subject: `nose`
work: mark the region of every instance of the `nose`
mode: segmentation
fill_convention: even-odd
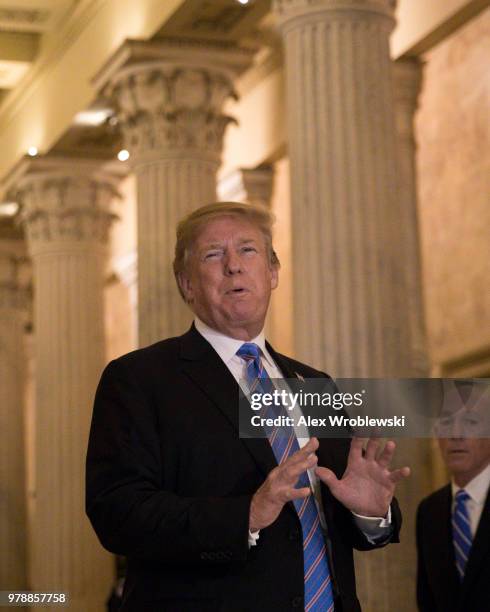
[[[240,258],[236,252],[229,251],[224,258],[224,262],[225,274],[229,275],[233,275],[242,272]]]
[[[451,426],[451,438],[454,439],[459,439],[464,438],[464,428],[460,418],[459,419],[457,416],[453,418]]]

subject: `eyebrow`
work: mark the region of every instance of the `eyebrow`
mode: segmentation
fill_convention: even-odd
[[[206,250],[218,248],[223,248],[224,243],[220,242],[211,242],[206,244],[202,247],[201,251]],[[244,244],[253,243],[257,243],[256,239],[252,238],[245,238],[243,239],[239,239],[236,243],[240,246]]]

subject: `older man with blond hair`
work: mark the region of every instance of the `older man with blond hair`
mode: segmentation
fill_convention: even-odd
[[[352,548],[369,549],[397,540],[401,517],[393,496],[395,484],[408,474],[408,468],[389,470],[395,444],[389,441],[382,450],[374,440],[369,441],[364,454],[361,440],[332,439],[321,442],[291,428],[286,437],[271,435],[258,440],[238,437],[239,384],[269,389],[276,378],[324,378],[328,375],[276,352],[264,338],[264,323],[272,290],[278,285],[279,262],[272,245],[272,218],[268,209],[241,203],[215,203],[192,212],[178,224],[174,268],[180,293],[194,314],[194,323],[183,336],[167,339],[114,360],[105,369],[96,394],[87,461],[87,512],[104,547],[129,559],[124,595],[123,611],[284,611],[294,609],[328,612],[358,612]]]

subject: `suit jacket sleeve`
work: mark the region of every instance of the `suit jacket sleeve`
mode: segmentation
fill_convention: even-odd
[[[157,560],[163,562],[213,564],[246,559],[248,552],[248,529],[251,495],[220,498],[185,498],[165,490],[162,483],[160,441],[159,443],[157,415],[152,404],[149,392],[143,392],[132,378],[126,365],[118,360],[110,363],[103,374],[96,393],[86,464],[86,511],[103,546],[112,552],[146,560]]]

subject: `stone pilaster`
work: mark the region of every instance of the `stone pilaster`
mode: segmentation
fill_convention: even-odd
[[[398,202],[401,234],[400,250],[404,259],[403,271],[404,275],[406,302],[408,306],[408,322],[410,357],[410,374],[414,377],[426,377],[430,374],[424,313],[417,200],[416,159],[416,145],[414,133],[414,116],[417,109],[422,79],[422,63],[416,58],[396,60],[393,65],[395,112],[397,143]],[[400,500],[403,505],[405,519],[404,528],[410,548],[406,547],[405,561],[406,571],[415,581],[415,570],[416,560],[414,536],[417,505],[423,497],[443,484],[441,477],[441,460],[437,444],[427,438],[426,439],[400,440],[398,454],[402,456],[404,462],[414,467],[411,479],[407,482]]]
[[[255,168],[241,168],[234,171],[223,178],[220,182],[218,188],[220,199],[224,201],[245,201],[254,204],[270,207],[273,187],[273,170],[271,166],[262,166]]]
[[[148,44],[128,41],[115,55],[97,79],[97,85],[115,105],[137,181],[138,215],[138,283],[139,344],[144,345],[186,330],[191,317],[177,290],[172,269],[175,230],[178,220],[193,209],[216,200],[216,173],[220,162],[224,131],[232,119],[222,111],[225,100],[234,96],[233,79],[249,62],[251,53],[227,47],[165,41]]]
[[[285,47],[289,145],[291,168],[294,279],[295,343],[297,356],[326,369],[336,376],[377,376],[406,372],[408,364],[405,339],[406,315],[403,299],[402,262],[397,249],[399,242],[399,224],[396,207],[395,140],[392,88],[392,68],[388,47],[389,35],[394,24],[392,0],[275,0],[274,5]]]
[[[102,549],[84,513],[84,486],[85,458],[94,392],[104,364],[103,294],[106,248],[109,228],[114,217],[109,208],[116,191],[110,177],[98,172],[98,165],[87,160],[39,160],[33,161],[16,183],[17,196],[22,204],[22,216],[33,266],[35,353],[36,364],[34,477],[35,497],[33,516],[30,582],[32,589],[41,591],[62,590],[70,593],[70,610],[102,612],[113,581],[114,565],[112,557]]]
[[[406,297],[408,301],[410,354],[412,361],[412,376],[427,376],[429,372],[429,364],[427,352],[427,342],[424,318],[423,295],[421,276],[421,258],[420,254],[417,197],[417,186],[415,165],[416,145],[414,134],[414,116],[417,109],[422,75],[422,67],[420,61],[414,58],[396,60],[394,64],[394,84],[395,112],[398,152],[398,201],[402,242],[400,246],[403,250]]]
[[[0,430],[1,434],[0,455],[0,539],[2,552],[0,556],[0,590],[27,589],[27,514],[26,510],[24,413],[24,386],[25,380],[24,331],[26,319],[27,291],[22,285],[19,272],[22,260],[22,243],[18,240],[6,240],[0,238]]]

